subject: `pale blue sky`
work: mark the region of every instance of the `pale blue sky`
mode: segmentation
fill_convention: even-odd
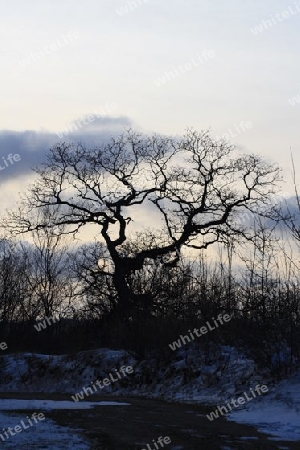
[[[300,92],[299,46],[300,28],[300,1],[266,0],[241,1],[233,0],[134,0],[138,7],[129,9],[127,0],[11,0],[0,2],[0,17],[1,56],[0,65],[1,93],[0,112],[1,116],[0,137],[4,130],[32,130],[52,133],[51,142],[66,125],[76,119],[113,103],[117,105],[111,116],[128,118],[134,126],[146,132],[181,134],[188,125],[199,129],[212,127],[214,134],[224,134],[242,121],[251,121],[252,127],[231,140],[246,151],[260,153],[284,166],[288,177],[290,163],[289,148],[292,144],[296,165],[300,167],[300,141],[299,132],[300,102],[293,106],[287,101]],[[154,81],[200,55],[205,50],[214,50],[214,57],[157,87]],[[289,9],[295,13],[254,35],[251,29],[278,13]],[[69,32],[81,36],[48,53],[42,49],[65,39]],[[14,150],[3,144],[0,148],[1,157]],[[127,5],[127,14],[119,15],[116,10]],[[43,56],[34,60],[31,54],[41,51]],[[22,144],[18,150],[22,157]]]

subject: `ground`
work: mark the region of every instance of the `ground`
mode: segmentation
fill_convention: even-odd
[[[47,421],[47,425],[43,430],[38,423],[35,428],[27,431],[26,445],[38,449],[64,449],[71,442],[70,448],[81,450],[95,449],[108,450],[137,450],[145,447],[160,436],[169,436],[171,440],[170,450],[191,450],[202,448],[209,450],[250,450],[259,449],[270,450],[274,449],[299,450],[299,442],[278,441],[274,442],[271,437],[257,431],[254,427],[239,424],[226,420],[224,416],[209,423],[206,414],[211,410],[211,405],[207,406],[175,404],[152,399],[139,398],[101,397],[96,395],[90,398],[90,402],[101,405],[90,409],[77,409],[85,405],[76,404],[76,409],[54,409],[61,407],[60,403],[66,404],[70,397],[64,395],[23,393],[19,394],[0,393],[0,398],[13,400],[17,399],[28,399],[30,404],[30,399],[35,398],[33,406],[37,406],[37,400],[45,400],[45,414]],[[9,412],[10,424],[18,423],[16,412]],[[1,443],[3,448],[13,448],[15,441],[11,438],[5,443]],[[106,402],[127,403],[123,406],[106,406]],[[56,407],[53,403],[49,410],[46,400],[56,401]],[[27,410],[18,413],[20,417],[30,414]],[[58,442],[53,444],[53,433]],[[99,403],[104,401],[104,406]],[[8,403],[1,401],[4,405]]]
[[[261,449],[300,450],[300,373],[296,372],[290,377],[280,382],[269,379],[257,370],[254,363],[234,349],[225,347],[215,360],[205,362],[198,350],[194,355],[177,352],[173,361],[159,364],[152,359],[139,361],[126,352],[101,349],[70,355],[57,356],[24,354],[3,356],[1,361],[0,402],[1,429],[17,425],[28,413],[44,411],[47,421],[1,442],[2,448],[11,448],[18,442],[18,449],[74,449],[125,450],[144,449],[160,436],[167,436],[171,438],[170,450],[186,450],[199,448],[225,450]],[[102,379],[114,368],[130,364],[134,365],[134,374],[126,380],[120,380],[98,394],[85,396],[83,403],[73,401],[72,396],[97,379]],[[266,395],[256,398],[225,416],[209,421],[206,415],[232,398],[236,398],[256,385],[267,383],[269,389]],[[28,399],[26,406],[22,405],[16,399]],[[102,400],[118,403],[109,405]],[[130,403],[122,406],[120,402]]]

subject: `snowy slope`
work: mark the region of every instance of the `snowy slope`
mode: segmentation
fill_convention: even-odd
[[[87,450],[91,447],[74,431],[74,428],[70,429],[56,425],[51,419],[47,419],[38,423],[34,426],[24,430],[20,433],[8,438],[4,442],[1,440],[1,448],[8,449],[28,450],[29,448],[38,450],[42,449],[47,450],[65,450],[70,449]],[[26,413],[19,413],[6,414],[0,413],[0,421],[2,430],[19,424],[21,420],[26,420]]]
[[[273,386],[268,395],[247,403],[244,409],[233,412],[229,414],[230,420],[241,423],[253,424],[262,432],[273,434],[274,439],[300,440],[300,372],[287,380],[282,381]]]
[[[223,405],[259,384],[266,384],[269,389],[268,393],[247,403],[242,407],[228,415],[228,419],[256,425],[261,430],[282,438],[300,440],[300,374],[276,384],[272,383],[267,372],[262,373],[253,361],[245,356],[242,352],[232,347],[213,348],[206,355],[200,347],[194,346],[186,347],[172,353],[168,360],[150,356],[143,360],[139,360],[126,351],[101,349],[70,355],[51,356],[28,353],[0,356],[0,392],[21,392],[66,393],[73,395],[97,380],[101,380],[115,369],[131,365],[134,369],[134,373],[107,386],[99,393],[103,395],[140,395],[178,401],[211,404],[212,410],[218,405]]]

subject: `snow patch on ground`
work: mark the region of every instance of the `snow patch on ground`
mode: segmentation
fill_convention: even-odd
[[[5,399],[1,399],[0,411],[32,410],[37,411],[62,410],[81,409],[90,409],[96,406],[130,406],[130,403],[115,402],[111,401],[88,402],[80,401],[82,402],[64,401],[42,400],[33,400]]]
[[[255,425],[259,431],[270,434],[275,437],[269,439],[278,440],[300,441],[300,372],[289,379],[281,381],[273,386],[269,393],[246,404],[244,409],[235,411],[228,415],[229,419],[239,423],[243,423]]]
[[[58,426],[50,419],[46,418],[46,419],[37,423],[36,425],[26,429],[19,433],[17,433],[4,441],[0,439],[1,448],[8,449],[29,450],[27,449],[46,450],[69,450],[73,449],[82,450],[89,450],[90,446],[76,433],[76,429]],[[9,427],[13,427],[20,424],[21,419],[26,421],[26,414],[14,413],[6,414],[0,413],[0,418],[1,428],[7,429]]]

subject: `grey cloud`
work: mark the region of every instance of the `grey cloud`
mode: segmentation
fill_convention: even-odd
[[[0,185],[6,182],[31,173],[32,169],[45,161],[46,155],[51,147],[59,142],[81,142],[87,146],[91,146],[98,145],[108,140],[112,135],[116,135],[122,133],[124,129],[132,126],[130,119],[123,117],[114,118],[108,117],[97,117],[94,121],[75,130],[64,135],[60,138],[58,133],[52,133],[41,131],[24,131],[20,132],[5,130],[0,131]],[[11,164],[8,158],[9,154],[16,155],[20,155],[20,160]]]
[[[112,120],[111,118],[107,117],[100,117],[94,116],[94,120],[89,123],[82,128],[85,132],[94,132],[98,130],[102,130],[106,132],[111,132],[120,131],[120,128],[124,127],[128,127],[132,126],[132,123],[130,119],[126,117],[119,117]]]
[[[288,218],[292,219],[295,225],[299,228],[300,226],[300,212],[296,196],[291,196],[282,198],[279,197],[277,202],[272,201],[274,208],[280,210],[280,216],[285,217],[288,221]],[[265,225],[272,229],[276,225],[277,231],[281,231],[287,228],[286,227],[283,221],[277,221],[270,219],[265,219]]]
[[[287,217],[291,217],[296,227],[300,228],[300,212],[297,198],[296,196],[292,196],[288,198],[287,198],[283,201],[280,204],[282,210],[282,214]]]

